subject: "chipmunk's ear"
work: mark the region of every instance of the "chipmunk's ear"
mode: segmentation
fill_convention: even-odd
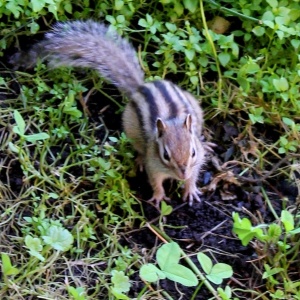
[[[188,114],[186,117],[185,122],[184,120],[184,125],[191,133],[192,131],[192,118],[191,114]]]
[[[162,136],[164,133],[166,129],[166,126],[164,122],[159,118],[158,118],[156,122],[157,132],[157,134],[158,138],[162,137]]]

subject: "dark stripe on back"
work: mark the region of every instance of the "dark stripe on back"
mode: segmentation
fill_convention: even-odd
[[[144,95],[146,99],[145,99],[149,107],[149,111],[150,117],[149,121],[151,125],[152,130],[155,130],[157,118],[159,117],[159,114],[157,104],[155,100],[155,96],[154,96],[149,88],[146,87],[148,86],[140,86],[139,89],[140,92]]]
[[[135,112],[137,116],[139,124],[139,127],[143,130],[142,135],[145,139],[145,143],[148,139],[148,137],[145,128],[145,124],[144,120],[143,115],[140,108],[138,106],[134,101],[132,101],[128,104],[132,106],[132,108]]]
[[[181,90],[180,89],[180,88],[172,84],[172,86],[178,98],[184,106],[185,108],[185,113],[188,114],[192,114],[191,107],[191,105],[189,101],[185,96]]]
[[[163,97],[167,103],[170,109],[171,113],[170,118],[174,118],[177,117],[178,112],[178,108],[174,100],[173,100],[166,87],[167,83],[165,83],[162,81],[155,81],[153,82],[155,86],[160,92]],[[173,84],[169,84],[173,89]]]

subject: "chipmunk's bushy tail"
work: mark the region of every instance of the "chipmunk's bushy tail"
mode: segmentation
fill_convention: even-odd
[[[144,83],[144,74],[139,63],[136,52],[132,46],[128,41],[121,37],[114,31],[109,29],[106,25],[89,20],[90,21],[73,21],[58,23],[54,26],[53,30],[47,33],[45,39],[30,50],[34,52],[31,56],[42,56],[41,59],[46,59],[51,67],[67,66],[86,67],[97,70],[102,76],[114,84],[118,89],[127,94],[133,94],[140,85]]]

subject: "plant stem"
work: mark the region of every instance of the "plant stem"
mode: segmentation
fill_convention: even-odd
[[[227,7],[222,7],[220,4],[215,2],[216,1],[210,0],[206,0],[210,3],[215,6],[222,11],[224,11],[233,15],[237,16],[241,18],[250,20],[256,22],[260,24],[262,24],[262,21],[256,18],[251,17],[240,13],[234,10],[226,8]]]
[[[216,66],[218,74],[218,85],[217,83],[218,89],[218,109],[221,110],[222,110],[222,75],[219,63],[219,61],[215,46],[211,36],[208,28],[204,11],[203,2],[203,0],[200,0],[200,10],[203,23],[203,26],[205,31],[205,35],[211,47],[216,64]]]
[[[264,188],[262,187],[261,186],[261,190],[264,197],[266,201],[269,208],[273,215],[276,219],[277,221],[279,218],[279,217],[273,207],[267,194]]]

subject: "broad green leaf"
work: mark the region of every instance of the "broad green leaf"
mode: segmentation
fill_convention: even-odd
[[[267,20],[263,21],[264,24],[272,29],[274,29],[275,26],[273,21],[270,21]]]
[[[294,234],[292,235],[300,233],[300,227],[298,228],[297,228],[291,231],[289,231],[289,234]]]
[[[283,117],[282,120],[286,125],[291,126],[291,127],[295,125],[295,123],[292,119],[285,117]]]
[[[182,265],[178,264],[168,264],[166,269],[164,269],[164,272],[167,278],[173,281],[180,283],[185,286],[190,287],[195,286],[198,284],[198,280],[195,274],[188,268]]]
[[[279,79],[273,79],[273,84],[277,91],[284,92],[282,91],[287,91],[289,87],[289,84],[286,78],[282,77]]]
[[[250,87],[250,83],[246,78],[239,76],[237,77],[237,81],[240,86],[243,90],[244,91],[247,93],[249,91]]]
[[[171,214],[173,210],[172,206],[168,205],[167,205],[165,201],[162,201],[161,206],[161,214],[162,216],[166,216]]]
[[[219,295],[221,296],[222,300],[231,300],[232,292],[230,286],[226,286],[224,291],[222,288],[218,287],[217,290]]]
[[[79,287],[75,288],[71,286],[67,286],[67,288],[69,295],[73,297],[74,300],[86,300],[85,293],[85,291],[83,287]]]
[[[31,256],[35,257],[41,261],[43,261],[41,262],[45,261],[45,258],[40,252],[33,250],[29,250],[28,252]]]
[[[138,25],[142,27],[147,28],[149,25],[145,19],[141,18],[140,20],[139,18]]]
[[[32,5],[32,9],[34,12],[38,12],[42,10],[43,9],[45,5],[45,1],[43,0],[30,0],[30,1]]]
[[[300,44],[300,40],[294,39],[292,39],[291,42],[292,46],[297,50],[299,48]]]
[[[266,0],[267,3],[273,8],[277,8],[278,6],[278,1],[276,0]]]
[[[14,110],[14,118],[17,124],[17,126],[19,130],[18,134],[20,135],[24,135],[25,131],[25,127],[26,125],[24,120],[20,113],[16,110]]]
[[[212,268],[211,272],[206,277],[212,282],[216,284],[221,284],[223,280],[224,279],[229,278],[233,275],[233,271],[231,266],[227,264],[221,263],[216,263]]]
[[[288,232],[294,229],[294,218],[292,214],[288,211],[287,210],[283,210],[281,213],[281,220],[284,225],[286,232]]]
[[[15,267],[12,266],[11,261],[9,255],[5,253],[1,253],[2,267],[2,272],[5,276],[16,275],[19,273],[19,270]]]
[[[195,55],[195,50],[193,49],[185,49],[184,51],[186,56],[190,62],[191,61],[192,61]]]
[[[152,264],[146,264],[142,266],[139,272],[139,276],[144,280],[150,282],[155,282],[161,279],[165,279],[166,277],[166,275],[159,269],[154,265]]]
[[[156,256],[157,263],[163,272],[167,267],[168,269],[168,265],[178,264],[181,254],[181,250],[178,244],[174,242],[173,242],[162,245],[157,251]]]
[[[38,238],[33,238],[32,236],[28,235],[25,238],[25,244],[28,249],[36,251],[40,251],[44,248],[43,247],[41,243],[41,240]]]
[[[184,7],[190,11],[190,12],[194,13],[199,6],[199,1],[197,0],[183,0]]]
[[[72,246],[73,242],[73,237],[71,233],[68,230],[55,225],[51,225],[47,230],[46,235],[42,237],[45,243],[52,246],[55,249],[59,251],[65,251],[69,250]]]
[[[277,224],[274,223],[269,225],[268,232],[267,236],[273,239],[277,239],[276,240],[281,236],[282,232],[281,227]]]
[[[125,275],[126,274],[122,271],[113,270],[111,273],[112,273],[112,277],[111,280],[114,285],[114,290],[119,293],[127,292],[130,290],[130,286],[129,277]]]
[[[225,67],[227,65],[230,60],[230,54],[225,52],[222,52],[218,54],[219,62],[220,60],[221,65]]]
[[[246,246],[254,237],[261,239],[265,238],[264,237],[262,229],[257,227],[252,227],[250,220],[246,218],[240,219],[239,214],[235,212],[233,212],[233,219],[234,221],[233,232],[237,234],[242,243],[242,245]]]
[[[273,15],[272,11],[268,11],[270,10],[267,11],[263,14],[262,19],[263,23],[267,22],[266,21],[273,21],[275,18],[274,13]],[[273,24],[274,26],[274,23],[272,22]]]
[[[264,266],[266,270],[263,274],[262,278],[265,279],[276,274],[281,273],[279,272],[283,271],[285,270],[282,268],[272,268],[267,264],[264,265]]]
[[[124,5],[124,1],[122,0],[115,0],[115,4],[114,8],[117,10],[121,10]]]
[[[130,298],[124,294],[119,292],[113,287],[111,289],[112,294],[115,296],[115,299],[120,300],[130,300]]]
[[[200,252],[197,254],[197,258],[202,268],[206,274],[209,274],[211,272],[213,265],[212,260],[205,254],[201,252]]]
[[[10,150],[16,153],[19,153],[20,152],[20,148],[16,146],[11,142],[10,141],[8,145]]]
[[[36,141],[48,139],[50,136],[46,133],[42,133],[44,132],[30,135],[26,135],[24,136],[26,140],[26,141],[31,142],[36,142]]]
[[[257,36],[261,36],[265,34],[265,28],[261,26],[255,26],[252,30],[253,33]]]

